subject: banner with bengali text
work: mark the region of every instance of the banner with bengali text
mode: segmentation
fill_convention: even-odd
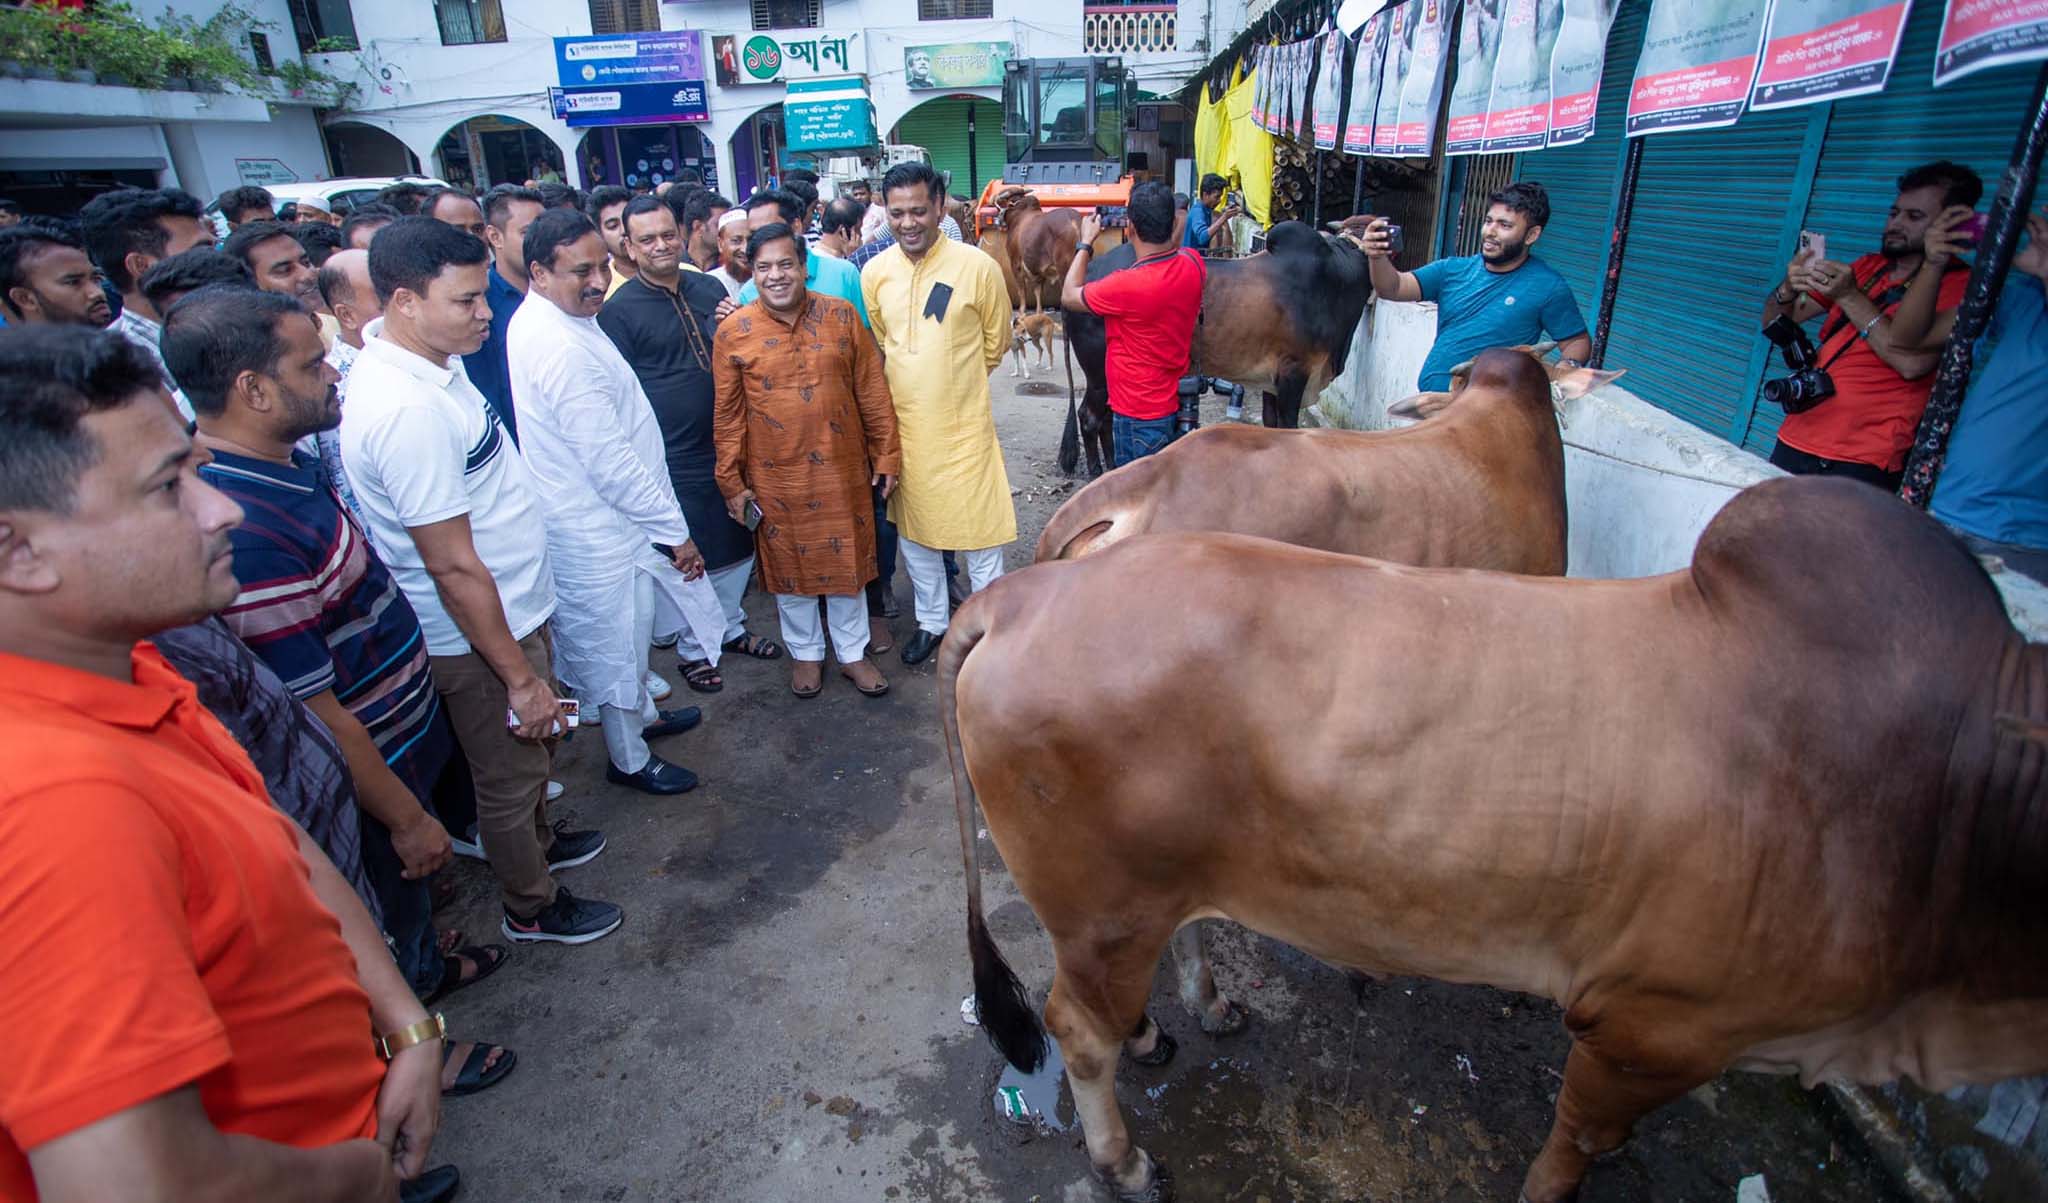
[[[1379,100],[1375,113],[1372,155],[1386,157],[1394,156],[1398,143],[1398,128],[1400,100],[1412,56],[1412,44],[1409,38],[1414,0],[1389,9],[1389,32]]]
[[[1483,148],[1494,61],[1500,35],[1503,0],[1464,0],[1457,58],[1457,72],[1448,103],[1445,155],[1478,154]]]
[[[1550,109],[1550,53],[1561,22],[1562,0],[1505,0],[1481,147],[1486,154],[1542,148],[1547,144]],[[1539,8],[1548,19],[1539,21]]]
[[[1341,33],[1331,29],[1319,39],[1318,66],[1312,126],[1313,145],[1319,150],[1336,149],[1343,116],[1341,109],[1342,90],[1341,86],[1346,40]]]
[[[1937,87],[1987,67],[2048,59],[2048,0],[1948,0],[1936,49],[1933,83]]]
[[[1395,153],[1404,156],[1429,156],[1433,150],[1437,119],[1443,97],[1446,70],[1445,49],[1449,38],[1451,17],[1456,8],[1456,0],[1410,0],[1414,13],[1408,31],[1412,47],[1399,106]]]
[[[1751,110],[1770,110],[1882,91],[1892,68],[1909,11],[1909,0],[1776,0],[1771,13],[1763,53],[1749,101]]]
[[[1757,70],[1770,0],[1653,0],[1628,102],[1625,131],[1628,136],[1723,127],[1734,124],[1744,110]]]
[[[1373,151],[1374,121],[1380,94],[1390,26],[1387,12],[1381,11],[1370,17],[1359,32],[1352,71],[1352,86],[1341,148],[1348,154],[1368,155]]]
[[[1563,0],[1560,25],[1550,60],[1550,110],[1547,146],[1562,147],[1585,141],[1593,135],[1605,58],[1605,49],[1620,0]]]

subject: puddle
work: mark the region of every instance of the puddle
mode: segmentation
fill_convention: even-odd
[[[1067,1131],[1074,1124],[1071,1119],[1061,1120],[1060,1109],[1064,1083],[1064,1064],[1057,1042],[1048,1037],[1046,1041],[1046,1059],[1035,1073],[1027,1074],[1013,1066],[1006,1065],[997,1083],[993,1101],[997,1114],[1010,1122],[1056,1132]]]

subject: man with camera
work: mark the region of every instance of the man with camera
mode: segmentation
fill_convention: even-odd
[[[1225,204],[1227,181],[1220,175],[1209,173],[1201,179],[1197,199],[1188,207],[1181,245],[1205,252],[1211,245],[1213,234],[1242,212],[1242,206],[1233,195]]]
[[[1941,346],[1967,285],[1968,267],[1955,257],[1937,264],[1925,255],[1925,238],[1931,223],[1948,208],[1974,206],[1982,195],[1982,180],[1966,166],[1939,160],[1901,175],[1879,249],[1845,264],[1828,258],[1810,234],[1762,308],[1763,330],[1783,355],[1791,374],[1765,384],[1764,397],[1787,410],[1770,462],[1794,474],[1837,474],[1896,491],[1928,395]],[[1922,286],[1935,288],[1935,317],[1923,331],[1896,331],[1892,317],[1916,279],[1926,273]],[[1809,342],[1800,324],[1825,315],[1817,348]]]
[[[1522,180],[1489,196],[1479,255],[1438,260],[1406,273],[1396,269],[1391,258],[1402,250],[1398,229],[1382,217],[1349,219],[1346,227],[1367,220],[1358,242],[1368,257],[1374,294],[1385,301],[1432,301],[1438,304],[1438,335],[1423,365],[1418,386],[1421,391],[1449,390],[1451,369],[1487,348],[1533,344],[1545,333],[1558,342],[1562,363],[1578,367],[1592,352],[1588,328],[1565,279],[1529,252],[1551,215],[1547,194],[1540,184]]]

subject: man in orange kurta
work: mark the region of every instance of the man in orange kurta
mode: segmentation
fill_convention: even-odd
[[[715,479],[736,521],[755,525],[760,578],[776,598],[783,636],[793,661],[791,690],[801,698],[821,692],[827,628],[842,673],[866,696],[881,696],[889,684],[866,656],[869,632],[864,585],[877,574],[872,484],[891,493],[901,465],[896,420],[878,349],[851,303],[806,289],[804,239],[784,223],[752,232],[747,252],[759,298],[724,319],[713,342]]]

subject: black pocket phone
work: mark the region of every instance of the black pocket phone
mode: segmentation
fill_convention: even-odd
[[[952,290],[948,284],[938,283],[933,285],[922,315],[943,322],[949,306]]]

